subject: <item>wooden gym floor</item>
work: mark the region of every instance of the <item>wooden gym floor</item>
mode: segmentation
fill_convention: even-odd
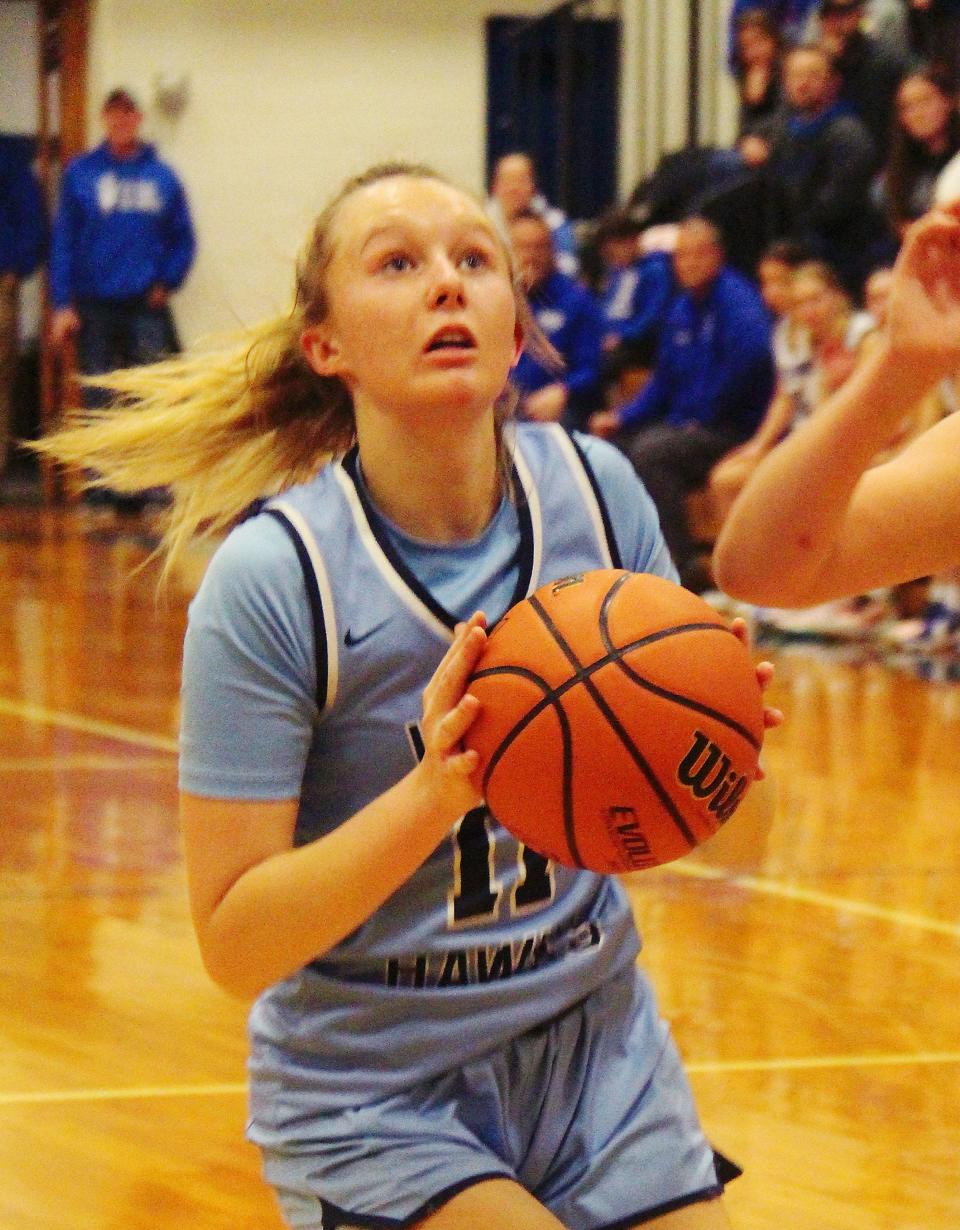
[[[149,548],[134,535],[85,531],[77,513],[0,509],[0,935],[0,1228],[8,1230],[280,1230],[271,1194],[260,1183],[257,1155],[244,1141],[244,1009],[210,984],[198,961],[188,919],[175,813],[178,668],[186,605],[203,564],[177,578],[164,604],[155,602],[155,568],[130,576]],[[747,1171],[728,1191],[728,1207],[739,1230],[957,1230],[960,1211],[960,685],[806,645],[770,652],[779,667],[772,699],[788,712],[788,724],[767,740],[770,778],[714,842],[678,865],[629,877],[650,971],[686,1059],[709,1135]]]

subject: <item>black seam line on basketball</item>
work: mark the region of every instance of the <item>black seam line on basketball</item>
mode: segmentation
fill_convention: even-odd
[[[515,667],[504,667],[475,673],[472,678],[508,673],[528,679],[537,685],[544,693],[544,698],[518,722],[503,739],[485,767],[482,781],[485,795],[490,777],[499,761],[520,734],[551,701],[551,695],[554,691],[546,680],[525,668]],[[573,820],[572,787],[572,740],[568,718],[561,706],[555,704],[554,709],[561,729],[563,770],[562,780],[564,828],[572,861],[581,868],[585,866],[579,851]]]
[[[531,595],[529,600],[550,633],[577,673],[582,683],[617,735],[625,749],[644,776],[666,810],[691,847],[699,843],[679,811],[646,760],[590,678],[593,670],[582,665],[536,595]],[[614,586],[619,586],[627,578],[621,578]]]
[[[580,683],[584,684],[652,788],[691,845],[697,844],[682,817],[645,760],[611,712],[606,708],[589,681],[589,675],[612,660],[608,658],[579,670],[558,687],[552,688],[542,678],[525,668],[514,666],[505,666],[486,668],[474,673],[470,679],[507,675],[524,678],[533,682],[545,692],[542,700],[530,708],[505,736],[485,768],[483,783],[485,793],[492,770],[519,735],[548,707],[554,707],[564,735],[564,765],[567,765],[568,720],[562,706],[556,703],[569,690]],[[572,824],[572,807],[566,811],[566,788],[568,779],[565,774],[565,830],[568,834],[568,845],[579,866],[584,865],[580,859]]]
[[[761,743],[748,729],[727,715],[693,699],[661,687],[644,678],[629,664],[623,661],[622,654],[631,650],[636,646],[626,646],[618,650],[609,635],[607,615],[610,601],[619,585],[612,586],[601,605],[599,624],[600,635],[612,661],[638,686],[662,698],[670,700],[682,707],[709,717],[739,734],[750,746],[759,752]],[[662,629],[657,635],[658,640],[690,631],[713,631],[734,635],[725,625],[708,622],[699,622]]]
[[[540,676],[526,668],[509,664],[478,669],[471,676],[471,680],[504,675],[527,679],[539,687],[544,694],[542,700],[532,707],[505,738],[502,748],[506,750],[516,736],[546,708],[562,698],[565,693],[604,667],[613,664],[622,665],[616,650],[584,667],[568,653],[564,654],[576,667],[576,673],[557,686],[551,686]],[[669,636],[688,631],[721,631],[733,635],[722,625],[706,622],[694,622],[653,633],[623,646],[618,654],[628,653]],[[751,734],[723,715],[704,706],[701,711],[738,730],[754,747],[760,746]],[[677,697],[638,678],[639,683],[667,698],[683,703],[685,698]],[[490,769],[489,764],[483,778],[485,787]],[[495,759],[499,760],[502,750],[495,754]],[[685,702],[692,707],[696,702]]]
[[[616,653],[627,653],[670,636],[689,631],[707,630],[728,631],[720,625],[709,622],[678,625],[648,635],[626,644],[619,649],[585,667],[573,660],[581,670],[591,674],[616,661]],[[471,678],[481,678],[503,673],[516,673],[549,687],[539,677],[520,667],[512,665],[482,668],[474,672]],[[576,678],[567,681],[554,690],[557,695],[580,679]]]

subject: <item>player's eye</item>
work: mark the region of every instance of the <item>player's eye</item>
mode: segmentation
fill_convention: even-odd
[[[380,269],[389,272],[405,272],[413,267],[413,261],[409,256],[403,253],[391,253],[380,262]]]
[[[485,268],[491,264],[491,256],[485,250],[478,248],[474,248],[465,253],[461,259],[461,265],[468,269],[473,270]]]

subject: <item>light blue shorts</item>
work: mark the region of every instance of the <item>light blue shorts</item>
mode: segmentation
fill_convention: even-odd
[[[488,1178],[515,1179],[572,1230],[611,1230],[652,1219],[684,1205],[717,1197],[723,1191],[714,1154],[701,1130],[690,1089],[667,1025],[657,1017],[652,990],[639,969],[612,982],[560,1017],[451,1073],[375,1103],[316,1118],[294,1151],[265,1151],[264,1169],[291,1227],[301,1230],[337,1230],[342,1227],[401,1228],[415,1224],[466,1187]]]

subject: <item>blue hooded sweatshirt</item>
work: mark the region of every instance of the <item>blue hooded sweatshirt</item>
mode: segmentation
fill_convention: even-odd
[[[50,265],[51,296],[55,309],[86,300],[118,301],[141,297],[156,284],[175,291],[186,277],[195,255],[195,237],[185,193],[175,173],[157,157],[154,147],[144,143],[130,159],[117,159],[105,143],[71,161],[65,172],[53,232]]]
[[[722,269],[704,298],[695,300],[688,292],[678,294],[664,324],[653,376],[637,397],[619,409],[620,427],[630,430],[660,422],[680,430],[692,424],[726,432],[739,439],[746,439],[755,431],[772,397],[775,382],[770,317],[758,289],[743,276],[728,267]]]

